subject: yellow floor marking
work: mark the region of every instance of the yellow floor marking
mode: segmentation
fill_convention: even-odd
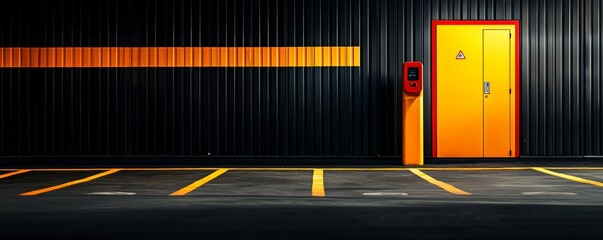
[[[566,179],[577,182],[594,185],[596,186],[603,187],[603,183],[578,177],[566,174],[556,172],[545,169],[544,168],[534,167],[533,169],[540,172]]]
[[[28,192],[20,194],[20,196],[30,196],[37,195],[48,192],[56,190],[63,188],[81,183],[87,182],[104,176],[112,174],[116,172],[120,171],[120,169],[111,169],[106,171],[92,176],[77,180],[50,187],[45,188]]]
[[[314,169],[313,179],[312,188],[312,196],[315,197],[324,197],[325,195],[324,184],[323,173],[323,169]]]
[[[122,171],[215,171],[221,168],[216,167],[211,168],[121,168]],[[314,168],[271,168],[262,168],[252,167],[248,168],[242,167],[237,168],[228,168],[229,170],[244,171],[313,171]],[[406,168],[347,168],[344,167],[340,168],[325,168],[322,170],[347,171],[400,171],[409,170]],[[82,169],[74,168],[58,168],[56,169],[28,169],[31,171],[97,171],[108,170],[108,168],[80,168]],[[14,171],[19,169],[0,169],[0,171]]]
[[[526,167],[447,167],[411,167],[413,169],[435,171],[482,171],[505,170],[531,170],[535,167],[531,167]],[[123,171],[214,171],[221,168],[216,167],[205,167],[201,168],[119,168]],[[325,171],[409,171],[411,168],[407,167],[400,167],[356,168],[338,167],[340,168],[321,168]],[[228,168],[229,170],[244,171],[313,171],[315,168],[273,168],[269,167],[265,168],[249,167],[251,168],[240,167],[238,168]],[[110,168],[47,168],[31,169],[31,168],[27,171],[104,171],[112,169]],[[546,167],[547,169],[562,170],[603,170],[603,167]],[[14,171],[23,170],[25,169],[0,169],[0,171]]]
[[[0,174],[0,179],[5,178],[19,174],[27,172],[29,172],[29,170],[19,170],[12,172],[1,175]]]
[[[553,170],[603,170],[603,167],[546,167],[546,169]],[[543,166],[542,168],[544,168]]]
[[[62,171],[105,171],[113,169],[114,168],[30,168],[26,170],[28,170],[32,172],[38,171],[39,172],[43,172]],[[0,169],[0,171],[11,171],[20,170],[22,169]],[[120,170],[124,170],[126,169],[120,168]]]
[[[416,169],[420,170],[439,171],[482,171],[501,170],[529,170],[532,168],[528,167],[472,167],[435,167],[431,168],[427,167],[421,167],[417,168],[413,168]]]
[[[207,176],[197,181],[196,181],[189,185],[175,192],[170,194],[170,196],[181,196],[185,195],[194,190],[200,187],[205,184],[221,175],[227,171],[229,170],[227,169],[219,169]]]
[[[506,167],[496,168],[494,167],[488,168],[423,168],[419,167],[414,169],[425,170],[451,171],[494,170],[531,170],[531,167]],[[216,167],[210,168],[204,167],[206,168],[119,168],[123,171],[214,171],[221,168]],[[410,168],[402,167],[392,167],[388,168],[384,167],[376,168],[353,168],[341,167],[339,168],[321,168],[326,171],[406,171]],[[273,168],[269,167],[265,168],[250,167],[250,168],[241,167],[237,168],[228,168],[229,170],[244,171],[313,171],[315,168],[289,168],[285,167],[281,168]],[[40,168],[38,169],[27,169],[31,171],[99,171],[108,170],[111,168],[55,168],[57,169],[49,168]],[[0,169],[0,171],[15,171],[21,169]]]
[[[411,172],[420,177],[428,182],[433,184],[451,193],[458,195],[472,195],[469,193],[464,191],[444,182],[435,179],[419,170],[420,169],[409,169]]]

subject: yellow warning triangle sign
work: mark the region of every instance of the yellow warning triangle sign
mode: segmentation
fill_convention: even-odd
[[[457,59],[466,59],[465,54],[461,51],[463,50],[460,50],[457,55],[456,58]]]

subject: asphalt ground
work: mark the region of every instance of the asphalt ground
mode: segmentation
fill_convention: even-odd
[[[292,167],[222,165],[215,167],[84,166],[80,167],[0,167],[0,239],[40,238],[51,239],[322,239],[603,239],[603,162],[573,162],[473,163],[444,163],[413,167],[382,165],[369,166],[331,165],[307,165]]]

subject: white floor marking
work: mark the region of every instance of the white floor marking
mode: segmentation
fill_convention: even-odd
[[[560,195],[573,196],[577,195],[576,193],[568,192],[522,192],[523,195]]]
[[[364,196],[405,196],[409,195],[407,193],[399,192],[369,192],[367,193],[363,193]]]
[[[129,192],[91,192],[93,193],[88,193],[88,195],[134,195],[137,193]]]

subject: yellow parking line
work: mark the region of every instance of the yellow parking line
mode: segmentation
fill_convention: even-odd
[[[323,170],[321,169],[314,169],[313,177],[312,190],[312,196],[315,197],[323,197],[325,196],[324,183],[323,174]]]
[[[546,169],[553,170],[603,170],[603,167],[546,167]]]
[[[29,172],[29,170],[19,170],[17,171],[16,171],[8,173],[1,175],[0,174],[0,179],[5,178],[19,174],[27,172]]]
[[[412,169],[433,171],[482,171],[505,170],[531,170],[536,166],[528,167],[448,167],[412,167]],[[119,168],[123,171],[214,171],[221,168],[215,167],[191,168],[177,168]],[[378,167],[373,168],[369,167],[365,168],[353,168],[341,167],[339,168],[321,168],[325,171],[406,171],[411,169],[407,167]],[[310,167],[306,168],[271,167],[265,168],[247,167],[239,167],[237,168],[228,168],[229,170],[244,171],[309,171],[315,169]],[[111,169],[109,168],[37,168],[32,169],[26,169],[29,171],[106,171]],[[546,167],[547,169],[560,170],[603,170],[603,167]],[[0,171],[18,171],[24,169],[0,169]]]
[[[417,168],[412,168],[415,169],[421,170],[438,171],[481,171],[502,170],[529,170],[532,168],[528,167],[421,167]]]
[[[189,185],[175,192],[170,194],[170,196],[183,196],[207,183],[212,180],[216,178],[227,171],[229,170],[227,169],[219,169],[217,170],[211,174],[197,181],[196,181]]]
[[[534,167],[533,170],[534,170],[551,175],[577,182],[594,185],[595,186],[603,187],[603,183],[578,177],[566,174],[556,172],[545,169],[544,168]]]
[[[433,184],[453,194],[460,195],[471,195],[471,194],[455,187],[449,184],[435,179],[419,170],[420,169],[409,169],[411,172],[420,177],[428,182]]]
[[[36,171],[105,171],[110,169],[108,168],[37,168],[39,169],[33,168],[29,168],[31,169],[26,169],[33,172]],[[0,169],[0,171],[14,171],[23,170],[25,169]]]
[[[56,190],[63,188],[81,183],[87,182],[113,173],[120,171],[120,169],[112,169],[92,176],[77,180],[50,187],[45,188],[28,192],[20,194],[20,196],[30,196],[37,195],[48,192]]]
[[[535,167],[413,167],[413,169],[435,171],[479,171],[502,170],[530,170]],[[218,170],[218,167],[207,167],[203,168],[121,168],[121,171],[199,171]],[[390,167],[370,168],[372,167],[364,168],[353,168],[341,167],[339,168],[321,168],[326,171],[402,171],[411,170],[407,167]],[[239,168],[228,168],[229,170],[246,171],[307,171],[315,169],[313,168],[289,168],[285,167],[269,168],[237,167]],[[30,171],[103,171],[110,170],[110,168],[41,168],[35,169],[27,169]],[[603,167],[547,167],[547,169],[564,170],[603,170]],[[0,171],[17,171],[23,169],[0,169]]]
[[[122,171],[214,171],[220,169],[219,167],[188,168],[170,167],[168,168],[121,168]],[[235,168],[228,168],[229,170],[244,171],[308,171],[315,169],[310,167],[305,168],[293,167],[269,167],[265,168],[249,167],[237,167]],[[379,168],[349,168],[344,167],[340,168],[323,168],[323,170],[346,171],[402,171],[409,170],[406,168],[399,167],[385,168],[387,167]],[[109,168],[41,168],[36,169],[28,169],[31,171],[97,171],[108,170]],[[20,169],[0,169],[0,171],[15,171]]]

